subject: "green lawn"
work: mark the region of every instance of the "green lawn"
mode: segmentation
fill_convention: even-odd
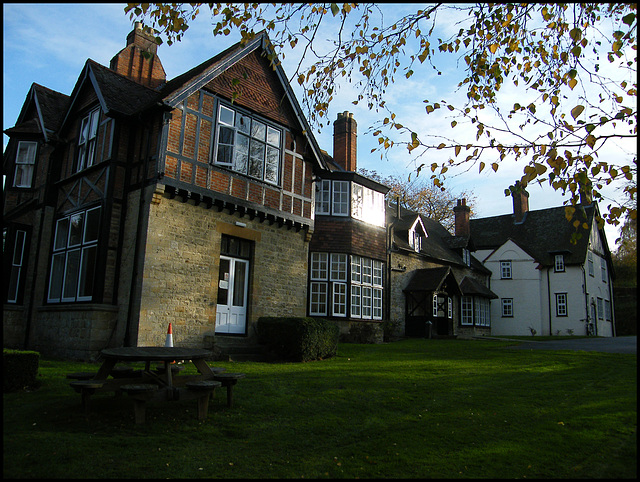
[[[588,352],[517,350],[506,348],[514,342],[413,339],[380,345],[340,344],[336,358],[310,363],[220,362],[215,365],[248,375],[235,386],[233,409],[226,409],[224,391],[218,391],[204,423],[197,420],[195,400],[150,405],[145,426],[134,425],[132,402],[127,396],[97,395],[92,402],[93,413],[87,420],[80,410],[80,396],[71,389],[64,377],[67,372],[95,370],[97,365],[46,360],[40,360],[39,390],[4,394],[3,476],[7,478],[357,478],[637,478],[637,356]]]

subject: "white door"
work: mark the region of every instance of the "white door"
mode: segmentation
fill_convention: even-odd
[[[244,334],[246,330],[247,302],[248,272],[249,262],[245,260],[222,256],[221,255],[218,286],[218,295],[216,311],[216,333]]]

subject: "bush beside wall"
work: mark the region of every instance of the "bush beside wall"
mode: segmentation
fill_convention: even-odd
[[[257,323],[258,342],[265,345],[270,352],[280,359],[295,361],[308,361],[329,358],[336,354],[339,335],[339,327],[333,322],[328,320],[305,317],[260,317]]]
[[[7,349],[3,349],[3,392],[13,391],[27,387],[35,387],[39,364],[39,353],[32,351],[22,351]]]

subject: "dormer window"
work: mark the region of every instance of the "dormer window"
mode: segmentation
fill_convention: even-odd
[[[564,255],[560,254],[556,254],[555,257],[554,271],[557,272],[564,272],[565,270],[564,259]]]
[[[32,184],[33,172],[36,158],[37,144],[36,142],[19,141],[18,148],[13,185],[15,187],[30,188]]]
[[[463,248],[462,251],[462,255],[464,264],[468,266],[471,266],[471,257],[470,252],[467,248]]]
[[[421,241],[422,237],[418,231],[414,229],[413,228],[410,232],[410,238],[409,243],[417,253],[421,251]]]
[[[420,252],[422,248],[422,238],[427,236],[427,234],[421,219],[419,215],[409,230],[408,236],[408,240],[409,244],[416,252]]]
[[[95,109],[82,119],[80,131],[78,139],[78,155],[76,167],[76,172],[78,172],[93,165],[95,161],[95,151],[99,119],[99,109]]]

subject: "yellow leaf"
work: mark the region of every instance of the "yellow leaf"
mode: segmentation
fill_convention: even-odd
[[[584,111],[584,106],[580,105],[576,105],[571,111],[571,116],[572,116],[574,120]]]
[[[459,154],[461,150],[461,145],[460,147],[459,145],[455,147],[455,156],[457,157]]]
[[[491,166],[495,173],[496,172],[497,172],[499,166],[498,163],[492,163]]]
[[[499,46],[497,43],[496,43],[489,45],[489,49],[492,54],[495,54]]]
[[[578,83],[576,79],[571,79],[568,83],[569,87],[573,90],[574,88],[577,84]]]
[[[484,162],[480,162],[479,169],[479,173],[482,172],[483,168],[484,170],[485,164]]]

